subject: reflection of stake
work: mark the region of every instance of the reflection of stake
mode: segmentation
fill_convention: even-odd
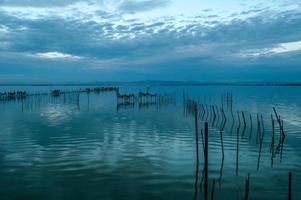
[[[211,200],[214,200],[215,184],[215,180],[214,178],[212,185],[211,196]]]
[[[186,99],[184,91],[183,94],[183,103],[184,111],[184,115],[186,115]],[[160,99],[162,97],[159,97],[159,101]],[[140,101],[140,96],[139,99]]]
[[[222,129],[223,131],[226,124],[227,120],[227,119],[223,108],[221,109],[223,116],[224,121],[223,119],[223,122]]]
[[[257,112],[257,133],[256,140],[256,144],[258,144],[259,140],[260,136],[259,138],[260,130],[260,125],[259,116]]]
[[[201,130],[201,137],[202,141],[203,153],[205,152],[204,147],[205,149],[204,142],[204,137],[203,130]]]
[[[270,153],[274,154],[272,153],[274,153],[274,149],[275,135],[275,128],[273,115],[271,114],[272,129],[272,140],[270,148]]]
[[[265,130],[264,125],[263,116],[261,115],[262,129],[262,130],[263,135]],[[262,137],[263,137],[263,136],[262,135]]]
[[[272,127],[272,139],[270,148],[271,158],[271,167],[273,167],[274,152],[276,151],[274,151],[275,139],[275,127],[274,122],[273,115],[271,115]]]
[[[211,104],[210,107],[210,121],[208,122],[212,122],[213,118],[213,112]]]
[[[284,136],[285,138],[285,135],[281,121],[280,117],[277,112],[274,106],[273,108],[274,112],[279,125],[280,132],[283,138]]]
[[[261,134],[261,141],[262,139],[261,143],[262,142],[264,137],[264,133],[265,129],[264,128],[264,124],[262,114],[261,117],[262,125],[261,123],[262,127],[262,132],[260,132]]]
[[[259,170],[260,162],[262,147],[263,137],[261,140],[260,138],[259,147],[259,152],[258,157],[257,168],[257,172]]]
[[[201,119],[204,120],[204,115],[205,117],[206,111],[204,105],[202,104],[203,111]]]
[[[219,180],[219,187],[221,187],[221,181],[223,172],[224,158],[224,150],[223,139],[222,130],[220,130],[220,138],[221,142],[222,154],[222,161],[220,171],[220,176],[218,182]]]
[[[280,162],[282,162],[283,149],[285,137],[283,136],[281,139],[281,143],[280,156]]]
[[[216,106],[215,108],[217,113],[217,117],[216,124],[217,128],[219,125],[219,120],[220,122],[219,118],[220,120],[220,115],[219,108]]]
[[[236,157],[236,176],[238,176],[238,166],[239,152],[239,128],[237,128],[237,142]]]
[[[77,94],[77,107],[79,111],[80,109],[80,96],[81,95]]]
[[[213,116],[212,126],[214,127],[215,122],[216,118],[215,108],[216,107],[212,106]]]
[[[252,124],[252,115],[250,113],[250,132],[249,139],[251,139],[252,135],[252,127],[253,129]]]
[[[231,109],[232,122],[231,129],[231,135],[233,133],[233,129],[235,124],[235,120],[234,115]]]

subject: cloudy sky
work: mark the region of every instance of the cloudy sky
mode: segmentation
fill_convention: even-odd
[[[301,1],[295,0],[146,0],[0,0],[0,82],[44,82],[109,81],[166,80],[221,81],[301,81]]]

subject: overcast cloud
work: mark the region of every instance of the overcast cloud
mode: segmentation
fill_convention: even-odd
[[[298,81],[301,70],[300,66],[301,60],[301,5],[292,1],[279,1],[265,0],[247,1],[233,0],[222,3],[216,0],[206,1],[189,0],[184,2],[179,0],[112,0],[108,1],[94,0],[85,1],[57,0],[0,0],[0,82],[9,82],[9,77],[13,77],[11,81],[42,81],[46,82],[65,81],[126,81],[152,79],[165,80],[233,81],[247,80],[252,81]]]

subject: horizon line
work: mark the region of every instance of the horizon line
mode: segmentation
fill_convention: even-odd
[[[145,80],[143,81],[101,81],[83,82],[53,83],[0,83],[0,86],[86,86],[91,85],[89,86],[104,85],[121,85],[119,86],[125,85],[146,84],[166,86],[301,86],[301,82],[280,82],[258,81],[245,81],[225,82],[221,82],[199,81],[172,81],[150,80]]]

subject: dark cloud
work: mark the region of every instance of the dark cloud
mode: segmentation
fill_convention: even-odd
[[[166,49],[173,49],[174,47],[191,45],[200,46],[208,46],[208,44],[218,44],[218,49],[214,52],[229,51],[231,47],[235,50],[251,48],[260,48],[273,45],[280,43],[300,40],[301,30],[301,14],[287,12],[272,18],[263,15],[243,20],[237,19],[225,24],[218,21],[214,22],[212,27],[207,27],[197,23],[194,23],[179,27],[173,24],[172,20],[164,20],[146,24],[142,23],[138,23],[118,25],[110,22],[106,22],[98,23],[93,21],[63,20],[56,18],[47,18],[39,20],[24,20],[1,13],[0,18],[3,24],[12,30],[9,37],[5,38],[5,42],[14,43],[11,47],[10,51],[23,52],[27,51],[32,52],[57,51],[79,54],[90,55],[91,57],[110,58],[133,56],[142,52],[150,55],[156,52],[161,52]],[[22,31],[19,30],[20,26],[27,28]],[[212,58],[217,55],[212,51]],[[132,35],[136,36],[133,38],[129,37]]]
[[[266,7],[268,8],[253,9],[252,9],[245,11],[241,12],[240,15],[246,15],[251,14],[258,13],[266,11],[267,11],[271,8]]]
[[[58,6],[62,6],[75,3],[82,0],[0,0],[0,5],[11,6],[30,6],[39,7]]]
[[[263,13],[254,17],[245,19],[235,19],[226,23],[218,20],[209,22],[211,26],[205,26],[196,20],[180,26],[176,23],[174,18],[159,19],[151,23],[135,21],[120,21],[116,23],[112,20],[95,21],[91,20],[79,20],[71,17],[66,19],[51,15],[45,18],[33,20],[13,16],[1,11],[0,16],[0,26],[8,27],[9,36],[0,38],[0,44],[10,44],[5,48],[0,48],[0,74],[8,74],[21,73],[27,76],[35,76],[55,79],[58,72],[63,80],[68,73],[75,81],[84,79],[91,80],[120,80],[127,74],[126,78],[130,80],[147,78],[152,79],[170,77],[177,79],[196,79],[201,76],[207,79],[222,78],[226,79],[242,77],[240,73],[256,78],[261,78],[259,69],[264,67],[266,75],[270,69],[277,69],[277,79],[281,74],[281,69],[288,74],[298,74],[297,63],[301,62],[300,54],[296,53],[292,54],[288,53],[283,57],[268,57],[252,59],[242,59],[235,55],[246,50],[272,47],[282,42],[301,41],[301,14],[297,12]],[[53,61],[38,59],[28,56],[43,52],[60,52],[85,58],[76,62]],[[157,4],[145,0],[143,5],[137,5],[123,8],[124,12],[135,12],[164,5],[162,2]],[[103,19],[110,19],[110,15],[104,11],[95,13]]]
[[[122,3],[119,7],[119,8],[121,11],[122,12],[129,13],[133,13],[145,11],[149,11],[160,7],[164,7],[168,5],[171,2],[168,0],[145,0],[141,1],[133,0],[126,0],[122,2]]]

